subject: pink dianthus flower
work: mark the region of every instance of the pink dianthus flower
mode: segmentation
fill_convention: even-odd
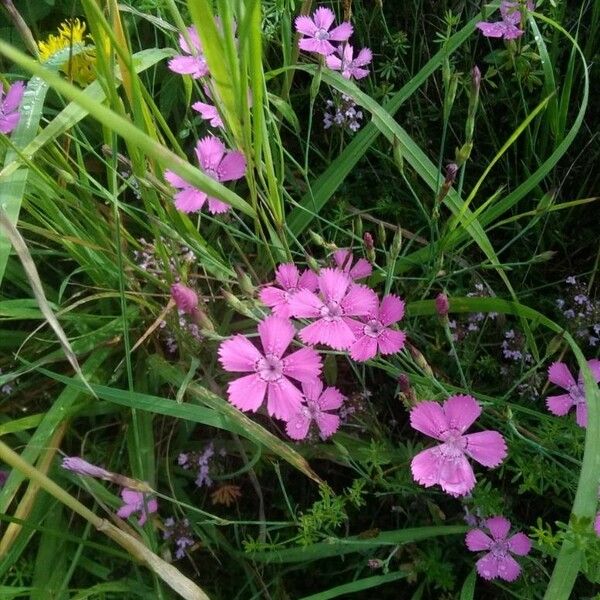
[[[295,330],[290,321],[272,314],[258,324],[258,330],[263,352],[258,349],[248,338],[240,334],[222,342],[219,348],[219,359],[224,369],[231,372],[246,372],[250,374],[230,382],[228,388],[229,402],[243,411],[257,411],[267,395],[267,411],[270,415],[287,421],[300,410],[302,402],[302,393],[289,379],[304,383],[317,379],[322,369],[321,357],[311,348],[302,348],[283,357],[295,334]]]
[[[350,276],[352,280],[359,280],[370,276],[372,272],[372,267],[370,263],[363,258],[358,258],[355,263],[354,257],[350,250],[346,249],[339,249],[333,253],[333,259],[337,268]]]
[[[484,525],[490,533],[491,537],[481,529],[475,529],[468,532],[465,541],[469,550],[476,552],[487,551],[485,555],[477,561],[476,566],[478,574],[486,580],[499,578],[511,582],[516,580],[521,572],[521,568],[511,554],[522,556],[526,555],[530,552],[532,545],[531,540],[522,532],[515,533],[511,537],[507,537],[509,533],[511,525],[507,519],[501,516],[495,516],[484,521]]]
[[[11,133],[18,125],[20,118],[19,108],[25,89],[23,81],[17,81],[11,85],[5,95],[2,85],[0,83],[0,133],[5,134]]]
[[[371,63],[372,59],[372,51],[368,48],[361,49],[356,57],[354,57],[354,48],[349,44],[345,44],[337,48],[335,53],[331,54],[326,57],[326,63],[329,68],[333,70],[340,71],[343,77],[347,79],[361,79],[365,77],[369,74],[369,69],[362,68]]]
[[[576,410],[576,421],[579,426],[585,428],[587,425],[587,410],[583,376],[580,371],[577,383],[565,363],[561,362],[555,362],[548,368],[548,377],[549,381],[569,392],[568,393],[555,396],[549,396],[546,400],[546,404],[549,411],[558,416],[565,416],[574,405]],[[588,365],[596,382],[600,382],[600,360],[592,359],[588,361]]]
[[[295,23],[296,30],[305,36],[299,40],[299,48],[306,51],[313,52],[326,56],[332,54],[336,48],[331,42],[345,42],[349,39],[353,32],[353,28],[350,23],[344,22],[335,28],[331,29],[335,19],[335,15],[330,9],[323,7],[318,7],[313,13],[312,18],[305,15],[301,15],[296,18]]]
[[[266,305],[272,308],[273,312],[277,315],[283,318],[287,318],[291,316],[289,305],[290,298],[300,289],[306,289],[312,292],[316,291],[318,284],[318,279],[316,274],[312,270],[308,269],[300,273],[298,268],[292,263],[285,263],[278,266],[276,272],[275,281],[281,287],[271,286],[263,287],[259,294],[260,300]]]
[[[322,381],[318,379],[311,382],[301,384],[306,402],[296,414],[287,422],[286,431],[291,438],[297,440],[304,439],[308,434],[311,423],[316,423],[322,439],[326,439],[336,432],[340,424],[340,419],[338,415],[327,412],[341,407],[345,399],[336,387],[327,387],[324,391]]]
[[[196,145],[195,152],[201,169],[206,175],[221,183],[242,178],[246,171],[246,162],[243,154],[239,151],[226,150],[225,146],[222,141],[210,135],[199,140]],[[209,210],[213,214],[220,214],[228,211],[231,206],[193,186],[170,170],[166,170],[164,174],[165,179],[174,187],[180,190],[175,195],[175,205],[177,209],[185,213],[191,213],[199,211],[207,201]]]
[[[502,21],[492,22],[487,22],[483,21],[476,24],[476,27],[481,30],[484,36],[495,38],[502,38],[506,40],[510,40],[518,38],[523,34],[523,30],[519,26],[521,22],[521,17],[520,2],[517,1],[503,0],[500,6]],[[533,10],[533,2],[527,1],[527,10]]]
[[[379,305],[375,307],[365,319],[365,323],[361,323],[359,327],[352,326],[357,340],[350,347],[350,357],[357,361],[366,361],[374,357],[378,352],[384,355],[388,355],[399,352],[404,345],[406,337],[405,333],[389,327],[404,317],[404,302],[397,296],[391,294],[384,297]]]
[[[466,395],[455,395],[449,397],[442,406],[436,402],[430,401],[419,402],[410,412],[410,422],[412,427],[428,436],[441,441],[441,445],[422,451],[413,458],[411,466],[413,477],[419,484],[429,487],[439,484],[444,491],[453,496],[462,496],[468,494],[476,484],[475,476],[467,456],[487,467],[496,467],[503,461],[507,454],[506,444],[501,434],[496,431],[484,431],[465,435],[465,432],[481,414],[481,407],[473,397]]]
[[[190,46],[185,38],[181,33],[179,36],[179,44],[184,54],[175,57],[169,61],[168,66],[170,70],[176,73],[184,75],[189,75],[197,79],[205,76],[209,74],[209,70],[204,56],[201,42],[196,27],[192,26],[187,29],[192,46]]]
[[[361,323],[352,317],[363,317],[369,315],[377,305],[377,295],[369,288],[362,285],[354,284],[347,274],[336,269],[326,268],[321,270],[318,278],[319,295],[306,289],[301,289],[289,299],[289,305],[292,316],[299,318],[309,318],[317,320],[301,329],[299,336],[307,344],[325,344],[336,350],[347,350],[355,340],[354,329],[361,327]]]
[[[122,488],[121,495],[124,504],[117,512],[118,516],[125,519],[136,513],[140,513],[138,524],[142,527],[147,519],[148,514],[157,512],[158,506],[156,498],[150,498],[147,494],[126,488]]]

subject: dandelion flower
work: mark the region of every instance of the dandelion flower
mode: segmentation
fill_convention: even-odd
[[[239,151],[226,150],[225,146],[222,141],[210,135],[198,140],[195,151],[201,170],[211,178],[221,183],[239,179],[245,175],[246,169],[246,162],[243,154]],[[164,174],[165,179],[174,187],[180,190],[175,195],[175,205],[180,212],[191,213],[199,211],[207,201],[209,210],[213,214],[220,214],[228,211],[230,206],[193,186],[172,171],[168,170]]]
[[[262,352],[246,337],[239,334],[223,342],[219,348],[219,359],[224,369],[231,372],[251,373],[229,383],[228,390],[229,401],[242,411],[257,411],[267,395],[267,411],[269,415],[286,421],[299,411],[302,403],[302,393],[289,379],[307,383],[319,377],[322,366],[321,359],[313,349],[303,348],[284,356],[296,332],[290,321],[272,314],[258,324],[258,331],[262,347]]]
[[[473,488],[476,482],[474,473],[467,457],[487,467],[496,467],[503,461],[507,454],[506,444],[501,434],[495,431],[484,431],[465,435],[465,432],[481,414],[481,407],[473,397],[466,395],[456,395],[448,398],[442,406],[436,402],[430,401],[421,402],[412,408],[410,415],[411,427],[443,443],[421,452],[414,457],[410,466],[414,480],[428,488],[438,483],[444,491],[453,496],[462,496],[468,494]]]
[[[333,70],[340,71],[343,77],[347,79],[361,79],[365,77],[369,74],[369,69],[362,68],[371,63],[372,59],[372,51],[368,48],[361,49],[356,57],[354,57],[354,48],[349,44],[345,44],[337,48],[335,52],[326,57],[326,63],[329,68]]]
[[[587,424],[587,410],[584,385],[583,375],[580,371],[577,382],[573,377],[566,364],[562,362],[555,362],[548,368],[548,378],[550,382],[555,384],[567,391],[567,393],[555,396],[549,396],[546,400],[546,404],[549,411],[555,415],[560,416],[565,416],[573,406],[576,411],[576,421],[579,426],[585,428]],[[596,382],[600,382],[600,360],[593,359],[588,361],[588,365]]]
[[[299,40],[299,48],[306,51],[313,52],[326,56],[332,54],[336,48],[331,42],[345,42],[349,39],[353,32],[353,28],[351,24],[347,22],[342,23],[333,29],[331,29],[335,19],[335,15],[330,9],[323,7],[318,7],[311,17],[305,15],[301,15],[296,18],[295,23],[296,30],[305,36]]]
[[[522,569],[512,555],[523,556],[530,552],[532,545],[531,541],[524,533],[518,532],[507,538],[512,524],[505,518],[500,515],[484,520],[484,525],[491,535],[491,537],[481,529],[475,529],[468,532],[465,541],[469,550],[476,552],[487,551],[485,555],[477,561],[476,566],[478,574],[485,579],[490,580],[499,578],[509,582],[516,581]]]
[[[308,268],[301,273],[294,263],[285,263],[278,266],[275,277],[275,281],[281,287],[273,286],[263,287],[259,294],[260,300],[266,305],[272,308],[273,313],[283,318],[287,318],[291,316],[289,305],[290,298],[301,289],[306,289],[312,292],[316,291],[318,284],[318,279],[316,274]]]
[[[23,81],[17,81],[11,85],[5,95],[1,83],[0,86],[0,133],[5,134],[11,133],[18,125],[20,118],[19,107],[21,103],[25,89]]]
[[[179,45],[184,54],[178,55],[169,61],[168,68],[175,73],[185,75],[190,75],[196,79],[203,77],[209,74],[209,70],[204,55],[199,35],[195,27],[192,26],[187,29],[189,38],[191,43],[191,48],[183,34],[179,34]]]

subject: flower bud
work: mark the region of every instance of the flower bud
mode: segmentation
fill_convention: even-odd
[[[439,293],[435,300],[435,307],[437,312],[440,317],[447,317],[449,310],[449,301],[447,295],[444,293]]]
[[[445,180],[444,184],[449,187],[453,185],[456,179],[459,168],[457,164],[453,162],[447,165],[446,170]]]
[[[367,258],[370,263],[375,263],[376,259],[376,255],[374,247],[374,242],[373,238],[371,234],[365,231],[363,238],[363,242]]]
[[[238,276],[238,283],[241,289],[247,296],[252,297],[255,291],[255,288],[248,274],[243,271],[239,268],[235,268]]]
[[[171,296],[175,302],[179,310],[187,314],[192,314],[198,308],[198,296],[192,289],[180,283],[176,283],[171,286]]]
[[[471,72],[472,90],[472,94],[478,94],[480,89],[481,81],[481,72],[477,65],[473,67]]]

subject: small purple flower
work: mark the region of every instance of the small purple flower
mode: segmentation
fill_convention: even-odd
[[[17,81],[9,88],[5,95],[2,87],[0,84],[0,133],[5,134],[11,133],[18,125],[20,118],[19,107],[24,93],[25,87],[23,81]]]
[[[171,517],[165,520],[164,523],[165,529],[163,533],[163,539],[172,539],[177,547],[175,554],[176,559],[184,558],[186,549],[194,545],[194,541],[192,537],[190,525],[187,518],[177,522]]]
[[[187,29],[190,41],[192,45],[190,46],[184,36],[180,33],[179,40],[179,44],[184,54],[175,57],[169,61],[168,66],[170,70],[176,73],[184,75],[190,75],[196,79],[203,77],[209,74],[209,70],[204,55],[200,39],[196,28],[193,26]]]
[[[211,487],[213,482],[209,475],[210,469],[210,462],[214,455],[214,447],[211,441],[202,452],[197,452],[181,453],[178,458],[178,464],[187,470],[198,468],[195,482],[198,487],[202,487],[204,485],[207,487]]]
[[[138,525],[143,526],[147,519],[148,514],[157,512],[158,507],[157,500],[142,492],[133,490],[124,487],[121,492],[121,497],[124,503],[117,512],[118,517],[125,519],[135,513],[139,513]]]
[[[368,48],[361,49],[356,57],[354,57],[354,48],[347,43],[342,46],[338,47],[335,52],[326,57],[326,63],[329,68],[333,70],[340,71],[343,77],[347,79],[361,79],[365,77],[369,74],[369,69],[363,68],[372,62],[372,51]]]
[[[576,280],[575,276],[569,276],[565,279],[565,283],[566,283],[569,285],[574,285],[576,284]]]
[[[475,529],[468,532],[465,539],[468,549],[475,552],[488,551],[485,555],[476,562],[477,573],[486,580],[490,580],[499,578],[511,582],[516,580],[520,576],[521,568],[512,555],[524,556],[530,552],[532,544],[530,539],[524,534],[520,532],[508,537],[511,524],[507,519],[501,516],[495,516],[484,521],[484,525],[491,535],[491,537],[481,529]]]
[[[305,36],[299,40],[299,48],[306,51],[313,52],[326,56],[335,52],[336,48],[331,42],[347,42],[353,32],[353,28],[350,23],[344,22],[335,28],[331,29],[335,19],[335,15],[330,9],[323,7],[318,7],[313,14],[312,18],[305,15],[301,15],[296,18],[295,23],[296,30]]]
[[[484,36],[495,38],[502,38],[506,40],[518,39],[525,32],[519,26],[521,23],[521,3],[517,1],[503,0],[500,6],[502,21],[492,22],[487,22],[483,21],[476,24],[476,27],[481,30]],[[528,0],[527,7],[528,10],[533,10],[533,3]]]

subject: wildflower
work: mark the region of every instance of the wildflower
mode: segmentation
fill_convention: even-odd
[[[481,30],[484,36],[495,38],[502,38],[506,40],[510,40],[518,38],[523,34],[523,30],[519,26],[521,22],[521,18],[520,2],[516,1],[502,0],[500,7],[502,21],[494,22],[487,22],[483,21],[476,24],[476,27]],[[533,3],[528,1],[527,6],[528,10],[533,10]]]
[[[209,135],[198,141],[195,150],[201,169],[206,175],[219,182],[224,182],[239,179],[245,175],[246,169],[246,162],[243,154],[239,151],[226,150],[225,145],[218,138]],[[175,194],[175,205],[181,212],[190,213],[199,211],[208,200],[209,211],[213,214],[220,214],[229,211],[229,205],[213,197],[209,196],[201,190],[193,186],[170,170],[164,172],[165,179],[174,187],[181,190]]]
[[[128,518],[135,513],[140,513],[138,521],[139,526],[143,526],[146,521],[149,514],[157,512],[158,507],[157,500],[142,492],[133,490],[124,487],[121,492],[121,497],[124,503],[117,512],[117,515],[122,518]]]
[[[198,296],[192,289],[180,283],[176,283],[171,286],[171,295],[177,306],[180,311],[187,314],[193,314],[198,306]]]
[[[448,296],[444,293],[440,293],[435,299],[435,306],[437,314],[442,317],[447,317],[449,310],[449,301]]]
[[[175,554],[175,559],[180,559],[184,557],[186,549],[194,545],[194,541],[191,534],[191,530],[189,522],[187,518],[177,522],[172,517],[168,517],[164,522],[165,528],[163,534],[163,539],[172,539],[177,547]]]
[[[353,134],[360,128],[363,117],[362,111],[356,109],[357,106],[353,99],[345,94],[334,94],[334,100],[327,100],[326,103],[327,108],[324,114],[323,123],[325,129],[330,128],[333,124],[337,127],[349,129]],[[331,110],[335,112],[328,112]]]
[[[114,480],[114,474],[111,472],[90,463],[79,457],[64,457],[61,466],[65,469],[81,475],[85,475],[101,479],[112,481]]]
[[[184,75],[190,75],[196,79],[203,77],[209,74],[209,70],[204,55],[200,39],[196,27],[192,26],[187,29],[191,47],[188,42],[182,34],[179,35],[179,45],[184,54],[176,56],[168,62],[168,68],[173,72]]]
[[[481,408],[473,397],[466,395],[455,395],[448,398],[442,406],[432,401],[419,402],[410,412],[410,421],[413,428],[428,436],[441,441],[441,445],[422,451],[412,459],[411,470],[415,480],[427,488],[439,483],[444,491],[454,496],[464,496],[472,490],[476,482],[473,470],[466,457],[471,458],[487,467],[496,467],[503,461],[507,453],[506,444],[501,434],[495,431],[485,431],[464,435],[465,431],[471,426],[481,413]]]
[[[564,362],[555,362],[548,368],[548,380],[567,391],[567,393],[555,396],[549,396],[546,400],[546,405],[549,411],[555,415],[560,416],[565,416],[574,405],[576,410],[576,421],[579,426],[585,428],[587,424],[587,411],[583,375],[580,370],[577,383]],[[596,382],[600,382],[600,360],[594,359],[588,360],[588,365]]]
[[[85,46],[87,24],[77,19],[69,19],[61,23],[58,29],[58,35],[49,35],[46,41],[38,41],[39,57],[40,62],[45,62],[52,58],[61,51],[69,49],[76,45]],[[69,59],[61,65],[60,70],[70,78],[81,86],[85,86],[96,78],[96,56],[95,49],[87,47],[77,52],[69,51]]]
[[[292,316],[299,318],[311,318],[317,320],[301,329],[299,336],[307,344],[323,343],[337,350],[347,350],[355,340],[354,328],[360,328],[363,324],[350,317],[360,317],[370,315],[377,307],[377,297],[373,290],[363,285],[353,284],[349,276],[345,273],[335,269],[326,268],[321,270],[318,280],[319,288],[319,295],[306,289],[300,290],[290,298],[290,309]]]
[[[359,52],[355,59],[353,47],[347,43],[336,49],[335,53],[329,54],[326,58],[326,63],[329,68],[333,70],[340,71],[343,77],[347,79],[361,79],[365,77],[369,74],[369,69],[362,68],[371,63],[372,59],[372,51],[368,48],[362,48]]]
[[[19,108],[25,89],[23,81],[17,81],[11,85],[5,95],[2,87],[0,84],[0,133],[5,134],[11,133],[18,125],[20,118]]]
[[[185,453],[181,453],[178,458],[178,464],[185,469],[190,469],[193,467],[198,467],[197,476],[195,482],[198,487],[202,487],[204,485],[207,487],[211,487],[213,482],[209,475],[210,466],[210,462],[214,455],[214,447],[211,441],[201,453],[195,452]]]
[[[220,115],[216,106],[198,101],[192,104],[192,108],[196,111],[201,114],[202,119],[209,121],[211,126],[218,128],[222,128],[224,125]]]
[[[292,439],[299,440],[307,437],[311,423],[314,421],[318,428],[322,439],[326,439],[336,432],[340,424],[340,419],[338,415],[327,412],[341,407],[346,398],[334,387],[327,387],[324,391],[322,381],[318,379],[308,383],[302,383],[302,389],[306,402],[301,408],[288,422],[286,428],[287,433]]]
[[[518,532],[507,538],[511,526],[510,522],[502,516],[495,516],[484,521],[484,525],[491,535],[491,537],[481,529],[474,529],[468,532],[465,539],[468,549],[475,552],[488,551],[485,555],[477,561],[476,566],[478,574],[485,579],[490,580],[499,578],[511,582],[516,580],[519,576],[521,569],[518,563],[511,555],[524,556],[530,552],[532,545],[531,541],[524,533]]]
[[[358,327],[352,326],[356,339],[350,348],[350,357],[358,361],[365,361],[374,357],[378,353],[385,355],[396,353],[400,351],[404,345],[406,337],[405,333],[391,328],[390,326],[403,318],[404,312],[404,302],[397,296],[391,294],[384,297],[379,305],[372,310],[365,319],[367,321]]]
[[[223,342],[219,348],[219,359],[224,369],[231,372],[249,372],[250,374],[229,383],[228,390],[229,401],[242,411],[257,411],[267,394],[267,414],[287,421],[299,410],[302,402],[302,394],[289,379],[306,382],[316,379],[320,375],[322,364],[319,355],[311,348],[303,348],[283,357],[295,334],[295,329],[289,321],[275,315],[271,315],[258,324],[258,331],[263,351],[262,353],[244,336],[239,334]]]
[[[351,24],[347,22],[342,23],[333,29],[331,27],[335,19],[335,15],[330,9],[323,7],[319,7],[314,12],[312,18],[305,15],[301,15],[296,18],[295,25],[297,31],[305,36],[299,40],[299,48],[306,51],[313,52],[326,56],[332,54],[337,48],[330,42],[347,42],[353,32],[353,28]]]
[[[266,305],[272,308],[273,312],[280,317],[285,318],[290,317],[289,300],[299,289],[306,289],[312,292],[316,291],[318,284],[318,279],[316,274],[312,270],[307,269],[300,273],[297,267],[292,263],[286,263],[278,266],[275,278],[276,282],[281,287],[271,286],[264,287],[259,294],[260,300]]]
[[[211,501],[213,505],[220,504],[229,507],[242,496],[241,488],[237,485],[229,484],[221,484],[215,491],[211,493]]]
[[[346,249],[341,249],[333,252],[333,258],[337,268],[348,274],[353,280],[358,280],[370,276],[372,272],[372,267],[367,260],[360,258],[354,262],[354,258],[350,250]]]
[[[600,537],[600,512],[598,513],[597,513],[594,524],[594,530],[597,536]]]

